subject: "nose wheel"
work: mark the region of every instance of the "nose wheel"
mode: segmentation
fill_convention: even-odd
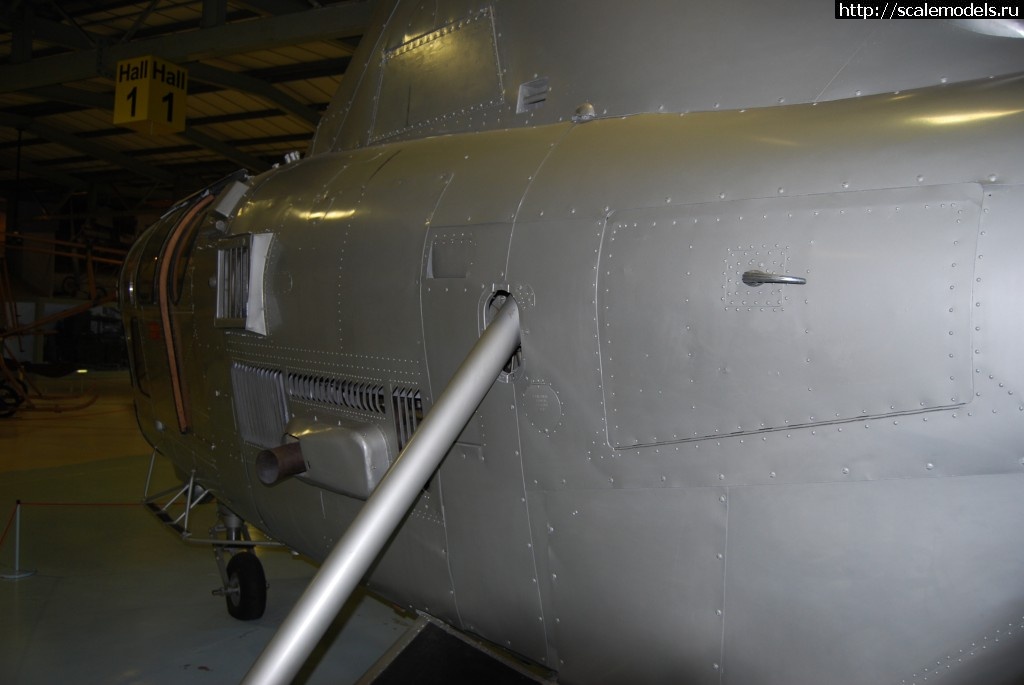
[[[18,381],[21,387],[20,391],[11,383],[0,381],[0,418],[5,418],[13,416],[18,407],[24,402],[27,391],[27,387],[23,381]]]
[[[222,581],[222,587],[214,590],[213,594],[224,596],[228,613],[234,618],[245,621],[258,619],[263,616],[266,606],[268,585],[262,563],[251,549],[242,549],[231,544],[242,541],[251,542],[247,528],[240,518],[225,507],[219,509],[220,522],[211,533],[213,538],[219,533],[225,534],[226,540],[214,546],[214,553]],[[225,565],[225,552],[231,556]]]
[[[260,618],[264,614],[267,598],[267,584],[264,571],[261,563],[254,553],[246,551],[234,554],[228,562],[226,568],[227,581],[221,591],[225,598],[227,609],[231,616],[240,620],[252,620]]]

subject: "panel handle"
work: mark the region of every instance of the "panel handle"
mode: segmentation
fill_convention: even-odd
[[[757,287],[766,284],[778,284],[801,285],[806,284],[806,279],[801,277],[777,274],[773,274],[760,270],[748,270],[742,274],[742,282],[748,286]]]

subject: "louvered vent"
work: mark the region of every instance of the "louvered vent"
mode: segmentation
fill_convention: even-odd
[[[330,377],[293,373],[288,373],[286,387],[288,396],[293,398],[318,402],[384,415],[387,412],[385,386],[354,382]]]
[[[216,324],[222,326],[244,326],[249,292],[249,276],[250,262],[248,241],[218,249],[218,259]]]
[[[403,449],[411,438],[423,417],[423,408],[420,390],[397,388],[393,392],[392,399],[396,429],[399,442],[399,450]]]
[[[544,77],[523,83],[519,86],[517,105],[517,113],[524,113],[538,108],[544,105],[548,97],[549,91],[549,81],[548,77]]]
[[[284,435],[287,418],[287,409],[284,388],[284,375],[281,371],[246,365],[237,362],[232,365],[231,376],[235,405],[236,425],[240,435],[244,441],[265,448],[275,447],[281,444]]]

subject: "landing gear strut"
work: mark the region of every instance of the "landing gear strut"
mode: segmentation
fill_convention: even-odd
[[[262,564],[254,552],[255,547],[284,547],[281,543],[270,540],[252,540],[247,527],[242,519],[226,507],[218,503],[218,523],[210,529],[208,539],[193,538],[189,525],[191,511],[201,503],[213,500],[212,494],[196,482],[196,473],[192,473],[187,482],[153,495],[148,494],[157,452],[153,452],[143,503],[161,522],[176,532],[185,541],[192,544],[207,544],[212,546],[221,578],[221,587],[213,590],[213,594],[224,596],[229,614],[238,620],[252,620],[260,618],[265,612],[268,586]]]

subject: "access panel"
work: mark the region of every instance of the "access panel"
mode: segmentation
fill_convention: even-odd
[[[928,410],[965,404],[972,397],[971,296],[982,190],[974,184],[760,199],[619,211],[610,215],[602,248],[597,299],[607,431],[611,446],[619,448]]]

